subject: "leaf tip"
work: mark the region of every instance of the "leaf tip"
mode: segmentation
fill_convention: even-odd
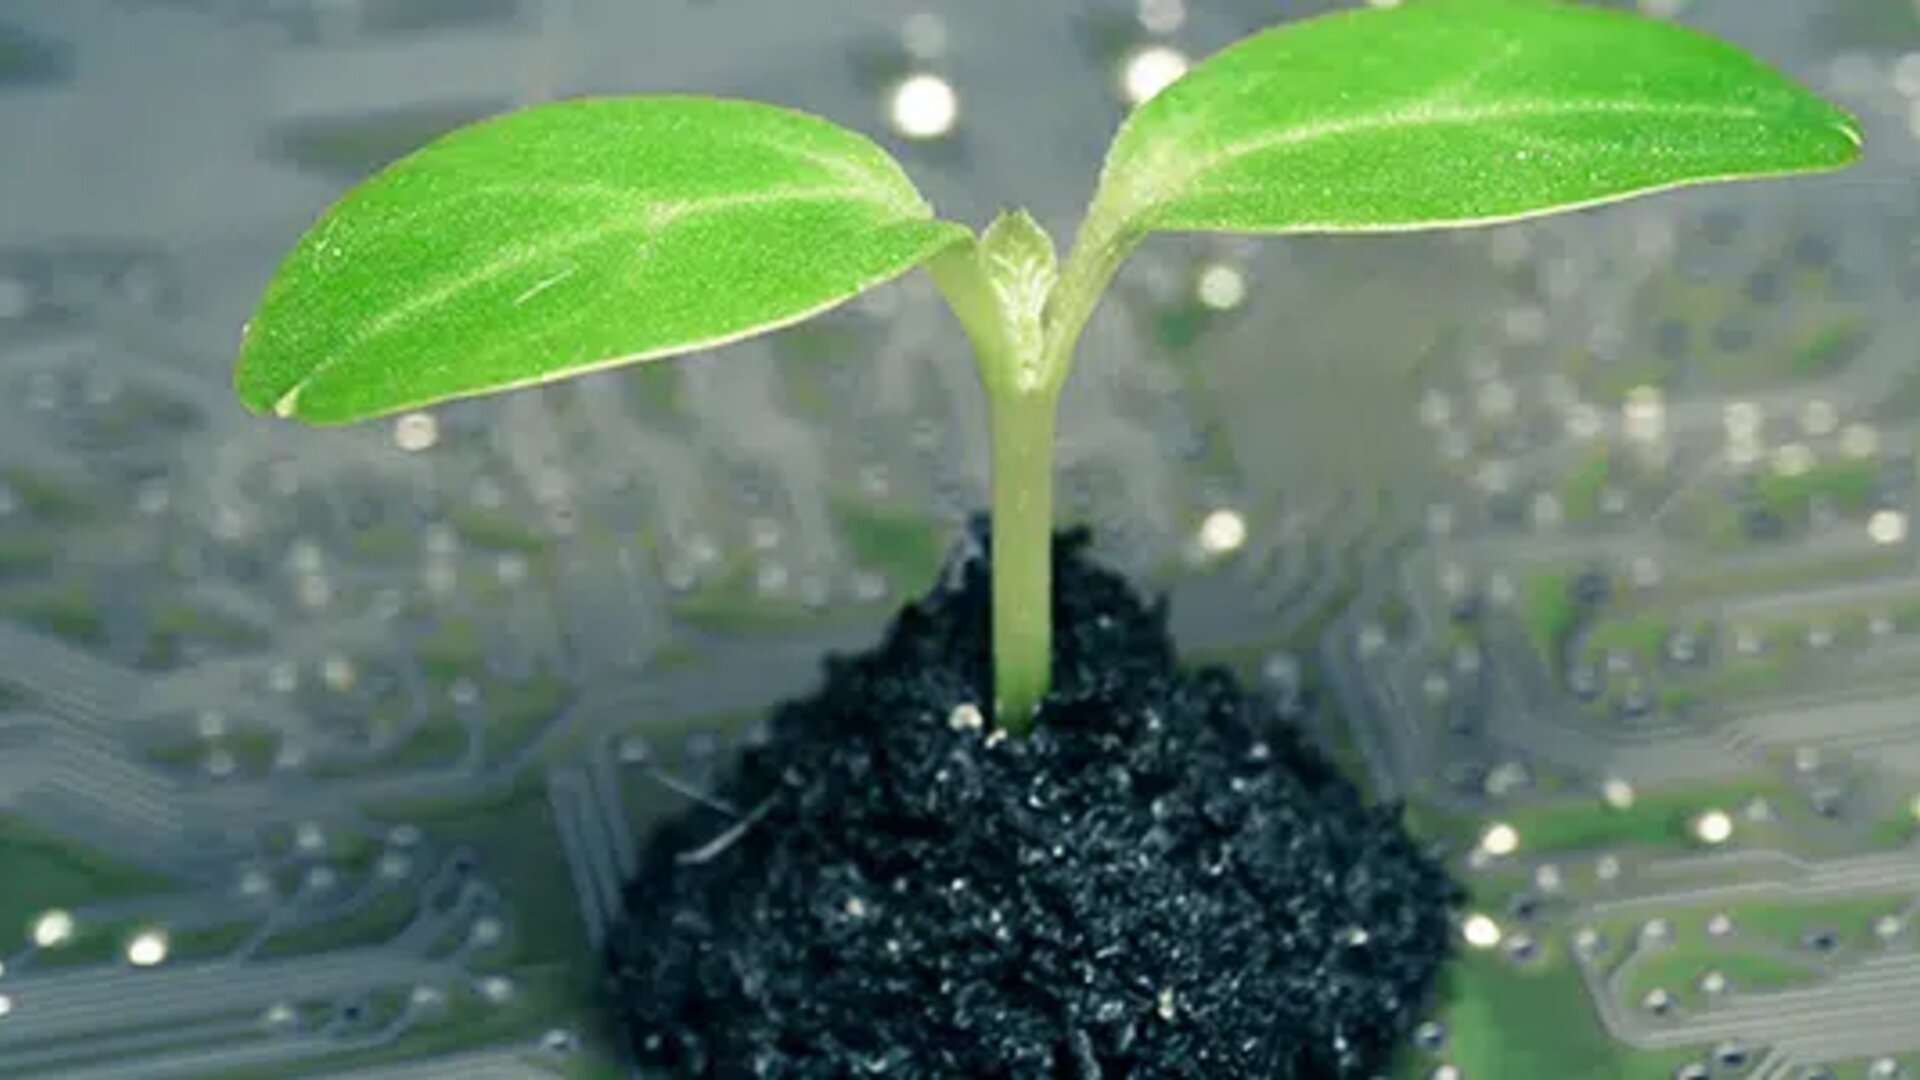
[[[1842,110],[1834,109],[1833,119],[1824,132],[1826,139],[1817,161],[1809,161],[1803,172],[1833,172],[1845,170],[1857,164],[1865,156],[1866,138],[1864,127],[1856,117]]]
[[[1865,135],[1863,126],[1857,117],[1849,113],[1841,112],[1837,127],[1839,133],[1851,143],[1856,157],[1865,149]]]
[[[296,385],[273,401],[270,408],[271,413],[279,417],[291,419],[297,417],[300,397],[306,385],[302,383]]]
[[[260,416],[272,416],[290,419],[304,419],[298,415],[303,391],[308,380],[302,380],[290,388],[284,390],[263,378],[261,373],[248,364],[243,356],[234,373],[234,391],[242,406],[250,413]]]

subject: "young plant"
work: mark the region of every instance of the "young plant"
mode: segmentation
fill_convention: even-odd
[[[991,409],[994,692],[998,723],[1022,732],[1048,689],[1051,653],[1052,456],[1056,407],[1081,332],[1123,259],[1153,232],[1379,232],[1481,225],[1593,205],[1687,184],[1838,169],[1858,158],[1862,137],[1854,119],[1734,47],[1661,21],[1545,0],[1406,0],[1401,6],[1331,14],[1255,34],[1206,61],[1130,115],[1110,148],[1093,202],[1063,263],[1047,233],[1023,211],[1004,213],[981,234],[937,218],[898,164],[870,140],[821,119],[764,104],[681,95],[560,100],[449,133],[355,188],[312,227],[274,275],[244,336],[235,384],[246,406],[317,424],[341,423],[726,344],[803,320],[917,267],[926,266],[972,344]]]

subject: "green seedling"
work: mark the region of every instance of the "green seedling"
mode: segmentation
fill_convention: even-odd
[[[999,724],[1023,732],[1049,685],[1053,452],[1056,407],[1081,332],[1123,259],[1151,233],[1359,233],[1476,226],[1578,208],[1688,184],[1839,169],[1859,157],[1862,134],[1853,118],[1732,46],[1662,21],[1546,0],[1406,0],[1401,6],[1330,14],[1257,33],[1207,60],[1133,112],[1113,141],[1089,209],[1066,259],[1028,213],[1005,212],[982,233],[938,218],[897,163],[869,139],[810,115],[752,102],[680,95],[579,99],[540,105],[448,133],[353,189],[304,236],[273,277],[245,335],[235,381],[248,407],[317,424],[341,423],[718,346],[801,321],[920,266],[927,268],[973,346],[991,412],[994,693]]]

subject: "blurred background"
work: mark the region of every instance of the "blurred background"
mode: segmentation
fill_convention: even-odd
[[[1189,63],[1252,29],[1342,5],[1277,0],[0,0],[0,1077],[622,1077],[592,1000],[594,953],[650,821],[697,798],[770,705],[815,686],[822,653],[863,647],[933,575],[985,494],[984,407],[961,336],[917,274],[799,328],[710,355],[342,430],[308,431],[242,413],[228,385],[239,329],[280,252],[350,183],[454,124],[562,94],[678,90],[764,98],[811,109],[885,142],[945,215],[978,224],[1013,204],[1069,235],[1117,122]],[[1341,240],[1157,239],[1132,261],[1086,339],[1062,419],[1062,518],[1092,524],[1103,556],[1166,595],[1187,657],[1237,667],[1448,856],[1473,891],[1457,966],[1395,1075],[1482,1078],[1920,1078],[1920,571],[1914,549],[1920,271],[1920,11],[1913,0],[1643,0],[1640,8],[1734,38],[1862,114],[1870,162],[1845,176],[1701,191],[1488,232]]]

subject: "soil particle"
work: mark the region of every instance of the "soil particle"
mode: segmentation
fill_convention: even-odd
[[[1180,671],[1158,606],[1144,605],[1122,578],[1088,561],[1084,532],[1055,542],[1055,683],[1031,738],[1007,738],[974,712],[990,701],[988,553],[976,546],[929,596],[904,610],[878,648],[854,658],[830,658],[822,690],[776,711],[767,741],[747,751],[715,795],[736,814],[698,805],[655,833],[625,894],[627,921],[609,936],[607,984],[616,1021],[642,1062],[688,1077],[1361,1078],[1380,1072],[1419,1021],[1448,950],[1457,886],[1402,828],[1396,807],[1373,808],[1265,702],[1220,670]]]

